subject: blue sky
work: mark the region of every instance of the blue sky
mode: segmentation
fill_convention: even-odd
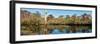
[[[21,8],[21,10],[26,10],[32,13],[36,13],[36,11],[39,11],[41,14],[42,15],[46,14],[44,12],[44,10],[47,10],[48,14],[47,15],[53,14],[52,15],[57,18],[58,17],[61,15],[65,16],[68,15],[73,16],[71,15],[77,14],[75,15],[80,16],[85,13],[90,14],[92,14],[92,11],[86,10],[66,10],[54,9],[46,9],[34,8]]]

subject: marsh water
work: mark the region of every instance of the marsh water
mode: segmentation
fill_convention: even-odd
[[[50,34],[65,34],[78,33],[91,33],[92,31],[92,27],[90,26],[76,26],[62,25],[49,25],[45,26],[43,25],[39,25],[41,26],[36,26],[34,27],[33,25],[34,28],[28,31],[29,30],[24,31],[26,30],[20,32],[22,33],[20,34],[25,35],[37,35]]]

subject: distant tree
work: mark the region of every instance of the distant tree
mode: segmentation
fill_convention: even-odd
[[[75,14],[73,15],[72,15],[70,19],[70,23],[75,24],[76,16],[76,14]]]
[[[68,15],[66,15],[66,19],[69,18],[71,17]]]
[[[67,15],[66,16],[64,19],[64,20],[66,24],[70,23],[70,17],[71,16]]]
[[[82,16],[82,23],[84,24],[88,23],[88,20],[89,18],[87,13],[84,13]]]
[[[32,13],[32,15],[38,15],[36,13]]]
[[[89,14],[85,13],[81,16],[85,16]]]
[[[51,14],[47,16],[47,21],[53,19],[55,17]]]
[[[31,14],[29,11],[25,10],[21,10],[22,15],[23,13],[27,14]]]
[[[41,16],[41,13],[38,11],[36,11],[36,15],[39,16]]]
[[[26,18],[30,17],[31,13],[29,11],[25,10],[21,10],[21,20],[22,18]]]
[[[82,19],[85,20],[85,19],[88,15],[89,14],[85,13],[82,15]]]
[[[50,18],[54,18],[55,17],[51,14],[47,16]]]
[[[59,18],[63,18],[65,16],[61,15],[60,14]]]
[[[76,18],[76,14],[75,14],[71,16],[74,18]]]

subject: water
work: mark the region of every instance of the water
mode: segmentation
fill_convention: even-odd
[[[44,26],[46,25],[42,25],[34,27],[31,31],[32,31],[32,33],[26,32],[26,34],[25,33],[24,31],[20,33],[22,33],[22,35],[36,35],[50,34],[66,34],[79,33],[91,33],[92,31],[92,27],[90,26],[76,26],[62,25],[50,25]],[[23,33],[24,33],[24,34],[23,34]]]
[[[60,28],[52,28],[49,32],[49,34],[62,34],[75,33],[91,33],[92,31],[91,27],[89,26],[68,26],[62,27],[62,29],[58,26]]]

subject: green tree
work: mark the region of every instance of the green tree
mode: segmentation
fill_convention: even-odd
[[[66,15],[66,19],[70,18],[70,16],[68,15]]]
[[[71,16],[70,21],[71,24],[75,24],[76,16],[76,14],[75,14]]]
[[[60,14],[59,18],[63,18],[65,16],[61,15]]]

